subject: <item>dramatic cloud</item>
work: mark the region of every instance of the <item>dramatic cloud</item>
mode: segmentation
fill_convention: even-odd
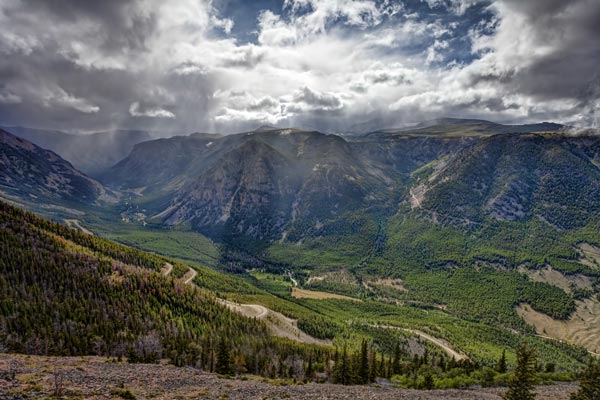
[[[519,122],[548,120],[586,125],[597,123],[600,92],[600,2],[593,0],[494,0],[284,0],[263,9],[261,3],[226,0],[107,0],[102,2],[71,0],[41,1],[1,0],[0,13],[0,124],[79,130],[122,128],[146,128],[168,132],[215,131],[229,132],[250,129],[263,123],[340,130],[389,127],[447,115]]]
[[[163,118],[175,118],[175,115],[171,112],[167,110],[160,108],[144,107],[143,110],[140,106],[139,102],[135,102],[130,105],[129,111],[130,115],[134,117],[140,117]]]

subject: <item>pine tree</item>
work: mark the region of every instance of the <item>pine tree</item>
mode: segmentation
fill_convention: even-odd
[[[534,385],[536,377],[536,360],[535,351],[529,347],[524,341],[517,350],[517,365],[515,369],[514,374],[509,383],[509,389],[503,397],[506,400],[534,400],[536,396],[534,389]]]
[[[341,356],[336,357],[338,360],[334,366],[333,377],[333,382],[337,384],[342,384],[347,385],[351,383],[352,372],[350,362],[347,351],[347,346],[345,343],[343,349]]]
[[[503,350],[502,355],[498,362],[496,369],[498,373],[503,373],[507,372],[506,354],[505,350]]]
[[[365,384],[369,382],[369,366],[368,351],[367,340],[363,339],[361,344],[360,363],[358,373],[358,383]]]
[[[223,336],[219,342],[217,353],[216,367],[216,371],[218,374],[227,375],[232,374],[232,371],[230,359],[230,350],[228,345],[224,336]]]
[[[310,353],[307,367],[305,371],[305,378],[310,379],[312,379],[313,375],[312,355],[312,353],[311,355]]]
[[[399,374],[401,373],[400,360],[400,347],[398,343],[396,343],[392,365],[392,373],[395,374]]]
[[[571,395],[570,400],[595,400],[600,399],[600,364],[595,360],[590,360],[590,361],[587,367],[580,376],[580,389]]]
[[[435,386],[433,377],[431,373],[427,372],[424,377],[423,386],[424,389],[429,390],[433,389]]]
[[[378,376],[378,372],[377,370],[378,366],[377,361],[377,353],[373,350],[372,349],[370,358],[371,362],[369,376],[369,380],[371,383],[376,381],[376,377]]]

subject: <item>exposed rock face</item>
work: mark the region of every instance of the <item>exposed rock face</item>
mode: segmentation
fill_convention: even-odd
[[[323,228],[324,221],[339,218],[346,212],[360,208],[378,207],[391,199],[399,174],[386,160],[386,151],[376,150],[381,160],[369,159],[366,146],[356,146],[337,136],[297,130],[263,129],[259,131],[223,137],[202,134],[143,143],[137,146],[127,159],[116,165],[103,178],[108,184],[127,189],[145,187],[144,194],[161,200],[149,205],[156,218],[168,224],[187,224],[207,234],[239,234],[258,239],[277,239],[293,223],[303,231]]]

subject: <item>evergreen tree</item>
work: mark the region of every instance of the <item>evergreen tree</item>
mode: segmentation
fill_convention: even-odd
[[[358,383],[365,384],[369,382],[369,367],[368,350],[367,341],[363,338],[361,345],[360,362],[358,372]]]
[[[400,347],[399,343],[396,343],[392,365],[392,373],[395,374],[399,374],[403,371],[401,371],[400,362]]]
[[[496,369],[498,373],[503,373],[507,372],[506,354],[505,350],[503,350],[502,355],[498,362]]]
[[[311,355],[310,353],[307,367],[305,371],[305,378],[310,379],[312,379],[313,375],[312,355],[312,353]]]
[[[590,361],[587,367],[580,376],[580,389],[571,395],[570,400],[595,400],[600,399],[600,364],[595,360],[590,360]]]
[[[347,385],[353,383],[351,382],[352,374],[351,367],[346,344],[344,344],[343,350],[341,356],[338,356],[338,361],[334,366],[334,372],[333,377],[334,383]]]
[[[433,377],[431,373],[427,372],[424,377],[423,388],[427,390],[430,390],[434,388],[434,381]]]
[[[375,382],[376,378],[378,375],[378,370],[377,372],[378,367],[377,360],[377,353],[373,350],[372,350],[370,359],[371,365],[370,363],[369,381],[371,382]]]
[[[424,353],[422,357],[422,361],[421,364],[424,365],[428,365],[429,363],[429,355],[428,350],[426,347]]]
[[[529,347],[524,341],[517,350],[517,365],[515,369],[514,374],[509,383],[509,389],[503,396],[505,400],[534,400],[536,395],[534,389],[534,385],[536,377],[536,360],[535,351]]]
[[[383,354],[382,355],[378,371],[379,376],[383,377],[387,377],[385,366],[385,358]]]
[[[232,369],[230,359],[230,350],[227,342],[224,335],[219,342],[217,354],[216,367],[216,371],[218,374],[227,375],[232,374]]]

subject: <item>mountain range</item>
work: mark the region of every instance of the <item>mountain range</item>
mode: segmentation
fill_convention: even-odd
[[[502,125],[486,121],[441,119],[407,129],[381,131],[355,136],[341,136],[313,131],[267,127],[231,135],[199,133],[136,143],[125,157],[108,167],[96,170],[95,181],[56,154],[2,130],[0,156],[3,197],[43,213],[50,205],[82,211],[79,222],[93,232],[145,249],[204,265],[209,258],[211,267],[241,274],[248,282],[280,299],[276,303],[249,290],[243,298],[299,318],[298,305],[322,314],[319,306],[294,296],[302,293],[372,301],[376,310],[389,304],[439,310],[439,318],[455,318],[466,325],[458,332],[441,320],[436,322],[450,330],[435,333],[470,349],[473,357],[489,361],[501,345],[487,336],[481,349],[472,349],[463,341],[465,332],[480,324],[510,336],[512,331],[532,334],[552,331],[555,338],[586,346],[589,351],[600,352],[595,324],[579,323],[586,311],[600,306],[597,296],[600,289],[600,137],[590,132],[575,137],[558,124]],[[345,324],[329,314],[325,323]],[[52,219],[70,218],[53,211]],[[560,352],[564,364],[575,362]]]

